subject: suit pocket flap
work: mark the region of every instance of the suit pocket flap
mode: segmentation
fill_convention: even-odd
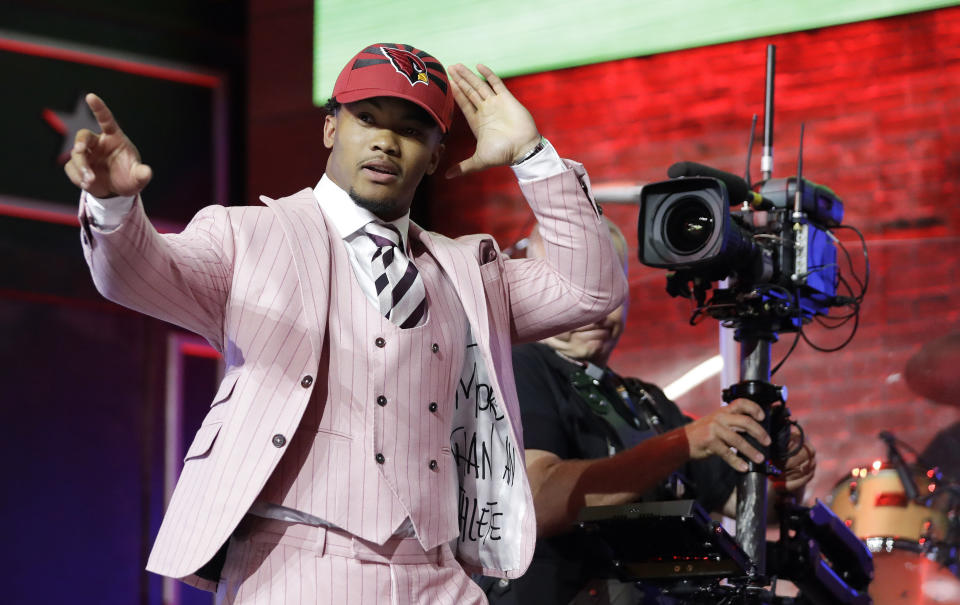
[[[223,424],[218,422],[204,425],[199,428],[184,458],[185,461],[201,457],[208,454]]]
[[[226,373],[219,386],[216,394],[211,404],[211,407],[226,400],[231,396],[240,376],[240,371]]]

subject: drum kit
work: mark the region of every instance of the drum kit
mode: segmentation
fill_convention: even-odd
[[[838,482],[831,492],[830,508],[867,546],[873,555],[875,573],[868,592],[876,605],[931,605],[949,603],[960,604],[960,580],[957,575],[960,532],[960,485],[945,481],[937,469],[911,465],[910,477],[919,493],[914,500],[908,497],[899,472],[888,462],[876,461],[872,464],[853,468],[848,476]]]
[[[960,604],[960,481],[919,460],[911,465],[904,462],[890,433],[884,431],[879,435],[888,445],[887,460],[857,466],[836,483],[828,499],[831,509],[866,545],[873,555],[875,573],[868,592],[876,605],[927,605]],[[955,368],[960,348],[960,335],[954,334],[934,341],[923,348],[907,363],[906,376],[908,385],[916,392],[934,401],[956,405],[960,384]]]

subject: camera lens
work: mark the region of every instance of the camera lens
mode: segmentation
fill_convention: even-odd
[[[669,210],[664,220],[663,237],[666,244],[676,252],[682,254],[693,254],[705,246],[713,232],[715,221],[707,204],[698,197],[688,196],[680,199]]]

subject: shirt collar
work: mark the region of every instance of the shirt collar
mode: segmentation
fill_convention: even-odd
[[[359,230],[365,225],[374,220],[385,223],[394,225],[400,233],[406,246],[409,246],[408,233],[410,220],[408,212],[394,221],[383,221],[367,210],[355,204],[347,192],[340,187],[324,174],[314,189],[314,194],[319,206],[331,221],[341,238],[345,239]]]

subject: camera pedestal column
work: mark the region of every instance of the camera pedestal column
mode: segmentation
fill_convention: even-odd
[[[771,451],[746,435],[749,442],[764,455],[765,461],[759,464],[748,460],[748,470],[740,477],[737,488],[736,542],[751,560],[750,577],[763,583],[766,573],[767,485],[767,460]],[[776,341],[776,334],[768,329],[760,329],[756,326],[741,325],[734,338],[741,343],[740,362],[740,382],[723,391],[723,399],[728,402],[738,398],[746,398],[754,401],[763,408],[765,416],[761,423],[766,432],[772,436],[777,428],[773,426],[773,403],[784,400],[783,389],[770,384],[770,364],[772,343]]]

